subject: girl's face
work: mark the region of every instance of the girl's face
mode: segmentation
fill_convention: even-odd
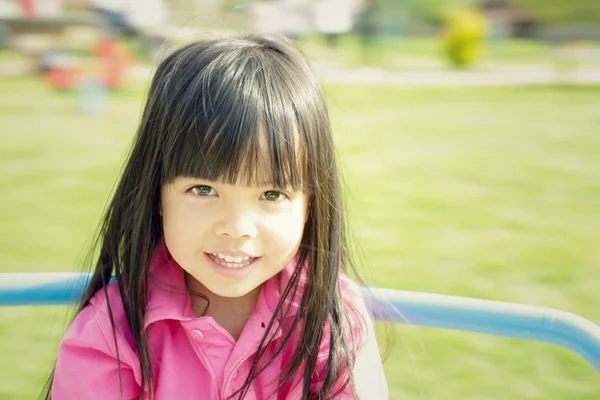
[[[270,186],[247,186],[239,184],[233,185],[179,176],[172,183],[163,185],[161,189],[161,210],[165,243],[176,262],[189,274],[215,295],[225,297],[241,297],[260,287],[264,282],[278,273],[289,263],[296,254],[300,244],[307,216],[308,197],[305,193],[276,189]]]

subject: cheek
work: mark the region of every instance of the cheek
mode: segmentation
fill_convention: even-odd
[[[267,245],[273,248],[283,252],[282,254],[295,250],[298,246],[302,238],[305,224],[305,216],[303,207],[299,206],[294,208],[284,215],[275,216],[267,220],[266,226],[269,236]]]
[[[175,211],[170,211],[163,209],[163,234],[165,243],[171,255],[180,266],[189,272],[188,266],[193,266],[197,260],[205,242],[206,229],[201,228],[206,225],[198,222],[198,217],[193,214],[183,212],[179,209]]]
[[[171,207],[165,206],[162,211],[163,231],[166,240],[176,245],[183,245],[189,242],[197,241],[199,237],[203,235],[207,225],[206,216],[190,207],[180,203],[177,207]]]
[[[188,236],[185,231],[185,225],[182,225],[177,214],[165,209],[163,212],[163,233],[165,242],[170,252],[176,260],[180,261],[180,248],[184,247],[185,241]]]

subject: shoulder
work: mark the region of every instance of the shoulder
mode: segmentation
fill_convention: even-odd
[[[363,349],[369,336],[374,332],[373,321],[367,307],[360,287],[347,276],[340,276],[339,281],[339,285],[341,296],[340,312],[341,316],[339,328],[342,330],[343,336],[353,359],[357,357],[358,353]],[[327,359],[330,348],[331,331],[332,327],[330,321],[327,321],[319,352],[319,359]]]
[[[121,389],[125,398],[131,398],[138,392],[141,375],[137,353],[127,335],[129,331],[124,312],[114,287],[99,291],[87,306],[81,309],[67,330],[60,344],[53,378],[52,391],[52,398],[77,398],[96,399],[117,398]],[[110,312],[113,316],[111,322]]]
[[[340,286],[346,314],[347,323],[353,339],[351,348],[354,359],[353,380],[356,396],[361,400],[382,400],[388,398],[388,390],[377,340],[373,317],[366,303],[363,290],[345,275],[341,280]]]
[[[68,329],[63,339],[63,345],[67,343],[78,343],[82,340],[87,347],[96,347],[116,356],[118,350],[121,360],[127,363],[129,361],[133,362],[137,356],[134,351],[135,345],[127,319],[117,284],[112,283],[94,295],[87,306],[80,310]]]
[[[383,400],[388,398],[386,381],[382,366],[373,319],[365,300],[361,287],[344,274],[340,279],[339,283],[342,301],[342,330],[350,353],[352,365],[350,369],[343,372],[342,377],[335,385],[341,385],[350,375],[352,384],[344,386],[337,398],[342,399]],[[316,371],[324,371],[327,366],[326,362],[330,344],[330,333],[328,328],[321,344],[320,355]]]
[[[98,291],[91,299],[87,308],[91,307],[92,309],[96,310],[97,317],[102,318],[103,315],[108,317],[109,312],[113,314],[113,318],[115,318],[115,322],[119,321],[123,319],[126,321],[125,313],[117,282],[113,282],[104,288]]]
[[[358,284],[345,275],[340,276],[340,289],[342,300],[343,313],[346,320],[346,326],[352,339],[352,350],[354,350],[355,354],[359,352],[367,341],[367,338],[373,330],[373,321],[369,310],[366,304],[363,292]]]

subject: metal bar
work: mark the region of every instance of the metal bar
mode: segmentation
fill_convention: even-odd
[[[600,327],[577,315],[553,309],[516,304],[453,296],[375,288],[364,288],[365,298],[376,319],[392,322],[479,333],[537,341],[562,346],[580,355],[600,372]],[[0,306],[20,306],[72,304],[78,300],[90,277],[90,274],[64,273],[0,273]]]

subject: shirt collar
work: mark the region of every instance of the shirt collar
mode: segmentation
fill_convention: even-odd
[[[263,287],[261,293],[264,297],[264,301],[270,312],[274,314],[277,307],[289,282],[291,279],[298,265],[298,260],[295,256],[281,272],[267,281]],[[294,317],[298,309],[299,309],[306,281],[306,271],[305,264],[302,268],[301,275],[298,284],[298,288],[292,298],[288,298],[282,306],[282,311],[285,311],[287,307],[290,307],[290,312],[288,317]]]
[[[144,324],[146,328],[151,324],[158,321],[170,319],[183,321],[190,320],[194,318],[187,288],[185,281],[184,271],[171,256],[163,239],[158,244],[155,250],[150,267],[148,285],[148,302],[144,320]]]

